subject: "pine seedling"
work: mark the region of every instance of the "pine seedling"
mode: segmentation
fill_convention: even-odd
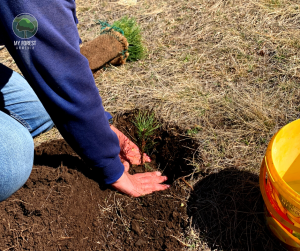
[[[139,112],[134,121],[133,122],[137,129],[138,143],[140,149],[141,157],[141,165],[143,162],[143,155],[146,151],[149,146],[149,145],[153,145],[153,142],[151,136],[155,135],[155,130],[159,128],[161,125],[155,118],[153,113],[143,112]]]
[[[129,44],[128,50],[129,54],[128,61],[136,61],[145,57],[146,50],[142,42],[141,29],[134,18],[129,18],[125,16],[119,20],[113,23],[113,27],[116,27],[120,29],[124,32],[124,36],[125,36]]]

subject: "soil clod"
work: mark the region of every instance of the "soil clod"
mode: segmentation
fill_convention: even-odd
[[[147,243],[147,242],[141,239],[139,239],[136,243],[135,245],[137,246],[141,246]]]
[[[134,221],[131,223],[131,227],[134,232],[140,236],[141,235],[141,231],[139,225],[140,224],[136,221]]]

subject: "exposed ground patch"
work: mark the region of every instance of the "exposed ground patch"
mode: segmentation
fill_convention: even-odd
[[[192,170],[183,160],[190,157],[196,151],[191,149],[196,146],[190,139],[168,131],[158,131],[159,140],[155,146],[151,155],[153,162],[151,168],[156,169],[155,165],[160,167],[170,178],[170,182],[174,181],[171,189],[139,198],[130,198],[102,185],[98,170],[92,170],[86,166],[67,144],[64,140],[56,140],[41,144],[35,150],[35,164],[31,176],[24,186],[10,198],[0,204],[0,213],[1,217],[0,226],[0,250],[140,250],[180,250],[184,245],[179,241],[182,235],[190,225],[186,209],[187,205],[186,200],[189,188],[185,182],[174,180]],[[131,125],[130,114],[118,117],[116,124],[121,125],[129,132],[130,137],[134,137],[134,130],[130,131]],[[177,144],[181,141],[185,143]]]

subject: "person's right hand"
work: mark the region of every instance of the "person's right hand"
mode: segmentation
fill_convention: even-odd
[[[161,176],[161,173],[157,171],[155,172],[138,173],[133,175],[130,175],[128,171],[124,171],[123,175],[115,182],[112,184],[112,187],[121,192],[133,197],[137,197],[152,193],[152,192],[157,191],[164,190],[170,187],[171,186],[164,184],[160,184],[167,180],[167,176]]]
[[[140,165],[141,163],[141,154],[138,147],[131,141],[120,131],[115,127],[112,125],[110,125],[111,129],[115,132],[119,140],[120,148],[120,152],[119,156],[125,168],[125,172],[129,170],[130,164]],[[143,164],[146,162],[151,162],[151,160],[149,156],[145,153],[143,155]]]

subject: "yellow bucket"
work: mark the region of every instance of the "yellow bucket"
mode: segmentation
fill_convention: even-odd
[[[260,173],[260,189],[267,209],[266,212],[266,221],[273,234],[280,240],[281,240],[288,250],[300,250],[300,120],[296,120],[283,127],[274,135],[269,144],[263,161],[262,162]]]

